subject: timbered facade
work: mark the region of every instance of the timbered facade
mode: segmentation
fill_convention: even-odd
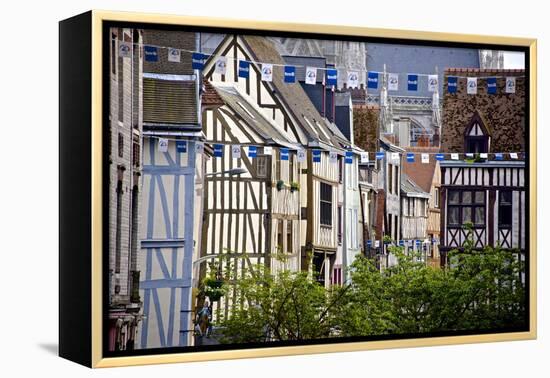
[[[474,249],[481,249],[486,246],[497,246],[518,251],[523,255],[525,248],[526,224],[525,216],[527,207],[525,190],[526,174],[524,157],[525,135],[525,80],[523,70],[483,70],[483,76],[496,76],[497,94],[489,94],[485,83],[478,84],[478,93],[474,96],[467,94],[465,77],[459,78],[456,93],[449,93],[445,89],[441,152],[467,154],[459,156],[462,160],[446,160],[441,162],[441,257],[444,264],[448,250],[463,248],[470,231]],[[445,75],[477,76],[478,70],[449,69]],[[506,93],[506,77],[516,76],[516,86],[514,92]]]
[[[221,91],[222,83],[231,84],[250,112],[252,107],[262,115],[261,123],[268,122],[279,137],[278,141],[242,139],[259,146],[257,155],[261,157],[263,143],[274,145],[273,155],[264,157],[271,173],[257,184],[256,193],[262,193],[266,201],[253,212],[270,215],[262,230],[257,230],[256,239],[262,231],[263,239],[256,247],[259,259],[272,266],[276,264],[273,259],[266,256],[282,245],[282,250],[298,257],[296,261],[291,263],[293,269],[310,269],[317,272],[317,279],[329,285],[338,246],[338,189],[340,184],[338,164],[328,160],[331,151],[343,156],[343,146],[350,144],[334,124],[330,123],[320,115],[298,82],[285,84],[282,66],[284,62],[270,40],[262,37],[229,35],[220,44],[204,68],[205,78]],[[218,133],[211,138],[226,138],[224,143],[233,143],[222,120],[227,120],[229,112],[223,110],[227,104],[217,110],[209,111],[221,126],[216,128]],[[260,61],[275,63],[272,81],[262,81]],[[223,162],[226,170],[232,164],[243,164],[248,172],[241,179],[257,180],[244,162],[254,163],[243,155],[242,161]],[[250,61],[248,77],[239,77],[238,60]],[[289,145],[289,159],[279,166],[280,150],[276,147]],[[226,70],[224,75],[215,69],[216,63],[221,56],[226,57]],[[294,193],[286,187],[279,191],[276,187],[279,180],[284,186],[295,182],[300,189]],[[306,150],[306,160],[297,163],[296,152],[300,147]],[[235,231],[231,248],[235,249],[234,240],[238,232],[238,240],[243,240],[243,228]],[[221,206],[221,189],[219,185],[215,195],[217,206]],[[249,130],[256,130],[258,124],[249,120],[248,125]],[[240,216],[246,212],[243,208],[233,211]],[[210,253],[220,253],[219,243]],[[251,187],[247,184],[249,198],[252,194]],[[242,106],[236,105],[232,111],[237,111]],[[218,179],[223,181],[236,180],[234,178]],[[247,246],[249,252],[254,251],[253,246]],[[221,167],[210,168],[218,172]],[[210,125],[202,123],[208,129]],[[209,192],[209,196],[214,196],[213,192]]]
[[[143,182],[141,208],[142,219],[140,232],[141,246],[138,264],[141,270],[140,292],[143,299],[143,318],[138,339],[141,348],[153,348],[192,345],[193,341],[193,283],[197,280],[193,276],[193,262],[200,247],[199,235],[202,224],[199,215],[201,210],[203,173],[205,156],[197,146],[202,137],[200,119],[199,78],[192,69],[190,55],[182,55],[180,62],[169,61],[167,49],[158,49],[156,59],[143,60]],[[179,49],[194,50],[198,48],[197,34],[188,32],[144,30],[144,43],[155,46],[172,46]]]

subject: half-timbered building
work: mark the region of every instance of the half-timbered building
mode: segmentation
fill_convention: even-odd
[[[428,204],[430,194],[426,192],[415,182],[407,174],[403,173],[401,179],[401,227],[400,240],[404,241],[407,248],[422,253],[422,259],[427,260],[427,254],[430,244],[427,240]]]
[[[203,173],[206,156],[200,152],[202,134],[199,93],[200,85],[199,78],[192,68],[191,54],[183,52],[196,50],[198,46],[197,34],[188,32],[143,30],[144,45],[143,70],[143,182],[141,210],[143,217],[141,224],[141,248],[139,263],[141,274],[140,288],[143,299],[143,319],[138,340],[141,348],[188,346],[192,344],[193,294],[193,260],[200,245],[200,219]],[[169,46],[180,51],[179,61],[168,55],[175,51],[157,46]]]
[[[445,91],[442,141],[441,150],[447,153],[460,153],[461,160],[446,160],[441,163],[441,246],[442,260],[449,250],[462,248],[468,236],[467,224],[471,229],[473,246],[478,249],[499,244],[504,248],[517,250],[523,253],[525,249],[526,221],[525,216],[526,202],[525,185],[527,178],[524,159],[525,135],[525,79],[523,70],[468,70],[452,69],[446,71],[446,76],[459,76],[456,94]],[[496,94],[489,94],[487,88],[487,78],[478,78],[477,95],[467,94],[465,76],[496,76]],[[507,94],[506,77],[515,77],[515,89]],[[463,160],[466,153],[472,154],[471,159]]]
[[[299,251],[287,251],[301,256],[295,266],[300,269],[311,269],[317,272],[317,279],[326,284],[330,282],[338,244],[337,213],[339,179],[340,175],[339,165],[328,158],[331,151],[343,156],[343,147],[349,144],[335,125],[329,122],[321,116],[298,82],[289,83],[285,81],[283,69],[285,62],[269,39],[253,36],[229,35],[220,44],[207,63],[204,69],[205,78],[212,83],[229,83],[270,122],[286,142],[295,146],[289,153],[291,157],[280,167],[282,186],[296,182],[298,196],[286,189],[278,191],[276,187],[278,181],[272,181],[276,175],[270,176],[264,188],[271,194],[273,207],[283,207],[288,205],[284,196],[299,197],[299,229],[295,230],[295,220],[289,223],[288,218],[295,218],[294,210],[282,210],[284,216],[279,219],[269,218],[271,233],[257,249],[267,264],[271,264],[273,251],[280,245],[287,249],[289,245],[296,245],[294,238],[298,240]],[[280,158],[280,149],[274,148],[271,157],[265,157],[271,170],[278,170],[277,162]],[[262,80],[262,66],[259,62],[273,63],[272,81]],[[250,61],[248,77],[239,77],[238,60]],[[225,73],[216,70],[215,66],[221,56],[227,60]],[[296,153],[299,148],[307,149],[305,161],[298,163]],[[292,172],[293,178],[287,175],[289,163],[293,164]],[[203,253],[220,253],[218,247]],[[238,230],[238,239],[241,240],[243,230]],[[262,216],[264,225],[267,216]],[[217,199],[222,194],[218,190]]]

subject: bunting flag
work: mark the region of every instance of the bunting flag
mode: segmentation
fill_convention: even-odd
[[[295,77],[296,77],[295,73],[296,71],[295,66],[285,66],[284,69],[284,82],[287,83],[295,83]]]
[[[429,154],[426,153],[422,153],[421,156],[421,162],[424,164],[429,164]]]
[[[302,163],[306,161],[306,150],[301,148],[297,150],[297,161],[298,163]]]
[[[352,164],[353,162],[353,152],[351,151],[346,151],[345,154],[345,163],[348,164]]]
[[[376,89],[378,88],[378,84],[379,76],[378,72],[368,72],[367,83],[367,87],[371,89]]]
[[[414,242],[416,242],[416,246],[419,247],[421,246],[421,240],[418,239]]]
[[[407,153],[407,162],[411,163],[415,161],[414,153]]]
[[[480,153],[479,156],[481,159],[488,159],[488,153]]]
[[[261,80],[264,81],[271,82],[273,78],[273,66],[272,64],[262,63],[261,68]]]
[[[150,62],[158,62],[158,51],[157,47],[153,46],[145,45],[144,47],[144,51],[145,61]]]
[[[376,156],[375,154],[376,160],[380,160],[384,159],[385,155],[385,153],[383,152],[376,152]]]
[[[514,153],[511,153],[509,154],[511,159],[516,160],[518,159],[518,153],[512,152]]]
[[[501,153],[495,153],[495,160],[499,161],[503,160],[503,154]]]
[[[405,245],[405,244],[404,240],[399,240],[399,246],[404,247]]]
[[[487,93],[490,94],[496,94],[497,92],[497,81],[496,77],[489,77],[491,78],[487,78]]]
[[[305,83],[307,84],[314,85],[316,84],[317,74],[317,68],[315,67],[308,67],[310,66],[306,67],[305,79]]]
[[[214,144],[214,157],[221,158],[223,155],[223,145],[221,144]]]
[[[195,150],[196,154],[203,154],[204,150],[204,142],[200,141],[196,141],[198,142],[195,142]]]
[[[231,154],[233,159],[237,159],[241,158],[241,146],[239,145],[232,145],[231,148]]]
[[[409,91],[417,91],[418,89],[418,75],[416,74],[408,74],[408,76],[407,87]]]
[[[118,51],[119,55],[119,57],[128,58],[132,57],[131,56],[132,47],[132,43],[119,41]]]
[[[272,155],[273,151],[273,148],[270,146],[265,146],[264,149],[264,155]]]
[[[516,78],[514,77],[506,77],[506,87],[505,92],[508,93],[515,93],[516,91]]]
[[[388,76],[388,90],[391,91],[397,91],[398,89],[399,75],[396,73],[389,73]]]
[[[256,158],[257,156],[257,147],[255,146],[249,146],[248,149],[248,157],[251,158]]]
[[[394,160],[399,160],[399,153],[397,152],[392,152],[391,155],[391,159]]]
[[[289,159],[289,149],[287,148],[281,148],[280,151],[280,160],[283,161],[288,161]]]
[[[437,90],[438,86],[438,75],[429,75],[428,78],[428,91],[430,92],[434,92]]]
[[[192,69],[197,70],[203,70],[206,58],[206,56],[204,54],[200,53],[193,53],[192,56]]]
[[[327,69],[326,72],[326,85],[331,86],[336,86],[337,84],[337,77],[338,73],[336,69]]]
[[[371,240],[367,240],[367,246],[370,247],[372,246],[372,241]]]
[[[218,57],[215,64],[215,68],[214,72],[218,74],[224,75],[226,74],[227,64],[227,57],[225,56],[221,56],[219,57]]]
[[[169,48],[168,51],[168,60],[169,62],[180,63],[181,61],[181,50],[173,48]]]
[[[437,153],[436,156],[436,160],[439,161],[444,161],[444,154],[440,153]]]
[[[158,151],[162,153],[167,152],[168,150],[168,143],[169,143],[167,139],[163,138],[159,138],[158,143]]]
[[[321,150],[313,150],[312,153],[312,159],[314,163],[320,163],[321,161]]]
[[[380,242],[379,240],[375,240],[374,246],[376,247],[374,248],[379,248],[380,246]]]
[[[250,64],[250,62],[242,60],[239,61],[238,72],[238,76],[242,78],[249,78]]]
[[[459,160],[459,154],[457,153],[451,153],[451,159],[454,160]]]
[[[467,94],[477,94],[477,77],[468,77],[467,80]]]
[[[472,159],[474,158],[474,154],[472,153],[466,153],[465,156],[467,159]]]
[[[186,153],[187,151],[187,141],[182,140],[178,140],[177,142],[176,140],[176,151],[179,153]]]
[[[359,86],[359,77],[358,72],[356,72],[350,71],[352,72],[348,72],[347,79],[347,86],[350,88],[355,88]]]
[[[458,84],[457,81],[457,77],[453,76],[449,76],[448,79],[448,92],[451,93],[456,93]]]
[[[367,152],[361,152],[360,155],[360,162],[363,164],[369,163],[369,153]]]
[[[333,164],[337,163],[338,161],[338,155],[336,151],[330,151],[329,154],[329,162]]]

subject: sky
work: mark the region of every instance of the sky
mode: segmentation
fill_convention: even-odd
[[[523,69],[524,67],[524,53],[522,52],[504,52],[504,68],[507,69]]]

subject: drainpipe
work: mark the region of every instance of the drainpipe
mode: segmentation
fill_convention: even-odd
[[[343,176],[342,180],[343,184],[343,210],[342,219],[343,235],[342,248],[343,252],[342,257],[342,266],[343,264],[342,274],[343,282],[346,282],[348,278],[348,257],[347,224],[347,188],[347,169],[344,155],[344,159],[342,160],[343,172]]]

